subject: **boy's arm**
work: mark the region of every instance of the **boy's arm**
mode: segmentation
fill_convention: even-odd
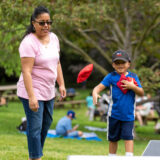
[[[139,86],[134,85],[134,87],[130,88],[139,96],[144,96],[144,92],[143,88],[137,87]]]
[[[130,89],[134,91],[138,96],[144,96],[144,92],[143,88],[141,88],[135,85],[133,81],[133,79],[132,77],[132,81],[122,80],[121,82],[125,84],[121,86],[125,89]]]
[[[97,103],[97,99],[101,97],[100,96],[99,93],[106,88],[103,84],[100,83],[100,84],[96,86],[93,90],[92,94],[93,98],[93,104],[96,105]]]

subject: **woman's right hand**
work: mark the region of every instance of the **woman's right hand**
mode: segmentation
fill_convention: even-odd
[[[32,111],[37,112],[39,107],[38,100],[37,101],[36,97],[31,97],[33,98],[29,98],[29,106]]]

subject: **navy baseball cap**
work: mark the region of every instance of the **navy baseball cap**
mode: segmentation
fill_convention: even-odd
[[[122,60],[126,62],[131,62],[131,60],[127,52],[126,52],[122,50],[117,50],[119,51],[114,52],[112,56],[112,62],[115,62],[117,60]]]
[[[67,116],[72,116],[72,120],[73,119],[77,118],[75,116],[75,112],[71,110],[70,109],[67,113]]]

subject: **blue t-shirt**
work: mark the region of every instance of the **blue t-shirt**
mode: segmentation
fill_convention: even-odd
[[[58,121],[56,128],[56,134],[66,136],[67,135],[67,131],[72,129],[72,123],[71,119],[66,116],[62,118]]]
[[[95,109],[95,105],[93,103],[93,97],[91,96],[87,96],[86,100],[87,104],[88,109],[89,108],[91,108]]]
[[[127,90],[129,91],[125,94],[121,91],[117,85],[117,83],[121,77],[122,76],[115,71],[110,73],[102,80],[101,85],[102,83],[105,87],[109,87],[110,88],[111,98],[108,113],[109,116],[116,119],[123,121],[133,121],[135,118],[134,111],[136,106],[135,103],[135,92],[131,91],[133,90]],[[128,71],[128,75],[125,77],[131,77],[135,79],[138,85],[138,87],[142,88],[142,87],[138,78],[136,74],[129,72]]]

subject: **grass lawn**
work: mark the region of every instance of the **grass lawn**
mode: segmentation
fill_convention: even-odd
[[[0,160],[27,160],[28,155],[27,146],[26,136],[18,132],[16,128],[21,122],[21,118],[25,116],[22,105],[19,101],[14,102],[9,102],[8,107],[0,107]],[[106,132],[97,132],[96,133],[102,140],[101,142],[97,141],[77,140],[58,138],[47,138],[45,143],[43,160],[66,160],[68,155],[108,155],[108,142],[106,139]],[[135,140],[134,151],[134,155],[138,156],[142,154],[146,146],[151,139],[160,139],[160,135],[154,134],[154,123],[150,122],[147,126],[141,127],[138,126],[136,129],[137,137],[139,137]],[[83,131],[90,132],[83,127],[87,125],[104,128],[106,127],[106,122],[100,122],[97,118],[97,121],[90,122],[86,116],[85,117],[87,107],[84,105],[79,108],[74,109],[77,119],[73,121],[73,125],[78,124],[80,125],[79,129]],[[54,113],[53,118],[54,120],[50,129],[54,129],[58,120],[63,116],[64,116],[69,108],[67,105],[65,109],[54,109]],[[124,145],[123,141],[120,140],[117,155],[125,155]],[[79,93],[80,93],[76,99],[85,99],[89,92],[89,90],[81,91],[79,89]]]

